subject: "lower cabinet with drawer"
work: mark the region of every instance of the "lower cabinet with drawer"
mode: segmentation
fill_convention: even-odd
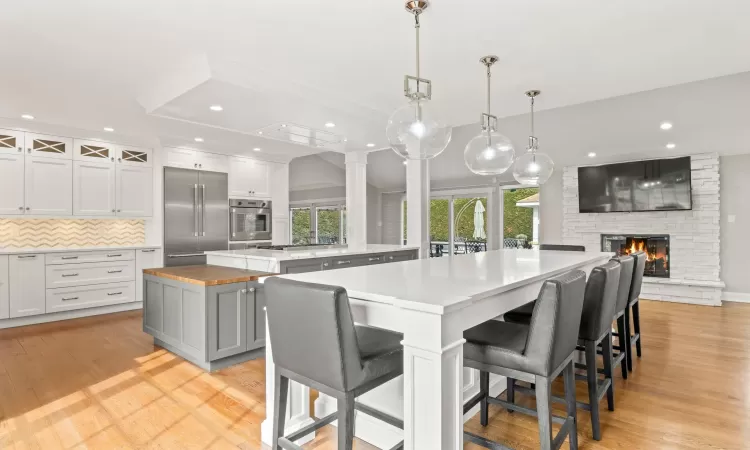
[[[46,312],[50,313],[102,306],[133,302],[135,301],[135,281],[118,283],[111,283],[50,289],[46,290]]]
[[[411,250],[401,250],[393,252],[349,255],[343,255],[334,257],[291,260],[280,261],[280,273],[285,274],[292,274],[345,268],[404,261],[413,260],[418,258],[418,250],[415,249]]]

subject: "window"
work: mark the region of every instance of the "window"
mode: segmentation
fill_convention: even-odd
[[[537,244],[539,237],[539,188],[510,188],[503,190],[503,237],[504,247],[509,248],[526,247],[530,244]]]
[[[314,204],[300,206],[294,206],[290,208],[291,224],[290,231],[292,244],[297,245],[324,244],[346,244],[346,207],[342,200],[341,202]]]

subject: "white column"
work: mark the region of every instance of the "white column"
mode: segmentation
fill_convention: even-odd
[[[406,179],[407,223],[407,244],[410,246],[418,246],[420,249],[420,258],[428,258],[430,247],[430,195],[429,162],[426,160],[409,160],[407,164]]]
[[[269,163],[270,168],[269,172],[271,188],[272,212],[272,244],[277,245],[290,244],[290,221],[289,198],[289,162],[285,163]]]
[[[488,198],[487,219],[487,232],[488,250],[497,250],[503,248],[503,190],[498,186],[494,186]]]
[[[284,435],[288,435],[314,422],[310,414],[310,388],[290,380]],[[271,446],[273,437],[273,420],[275,409],[274,399],[275,377],[275,366],[273,361],[270,335],[268,331],[268,321],[266,318],[266,348],[265,353],[266,383],[266,417],[261,426],[261,439],[264,444]],[[313,440],[316,433],[314,432],[296,441],[297,445],[302,445]]]
[[[363,248],[367,243],[367,176],[366,171],[367,157],[367,153],[363,151],[346,153],[346,219],[347,241],[350,248]]]

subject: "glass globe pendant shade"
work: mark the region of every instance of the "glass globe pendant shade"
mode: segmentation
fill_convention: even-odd
[[[529,151],[516,159],[513,170],[513,176],[518,182],[524,185],[539,186],[545,183],[552,175],[554,168],[554,163],[550,157],[543,153]]]
[[[423,99],[413,100],[393,113],[388,121],[386,132],[391,148],[398,154],[406,159],[417,160],[431,159],[443,152],[451,140],[452,128],[442,123],[436,119],[429,100]]]
[[[499,175],[507,171],[513,164],[515,157],[515,151],[511,142],[507,137],[495,131],[489,132],[484,131],[469,141],[464,150],[464,158],[466,166],[474,173],[480,175]]]

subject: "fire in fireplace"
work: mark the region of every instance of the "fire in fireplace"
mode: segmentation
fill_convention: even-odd
[[[610,234],[602,234],[601,239],[601,243],[602,251],[610,252],[614,252],[619,255],[626,255],[640,251],[647,253],[647,259],[644,276],[669,278],[669,254],[670,240],[669,235],[632,235]]]

